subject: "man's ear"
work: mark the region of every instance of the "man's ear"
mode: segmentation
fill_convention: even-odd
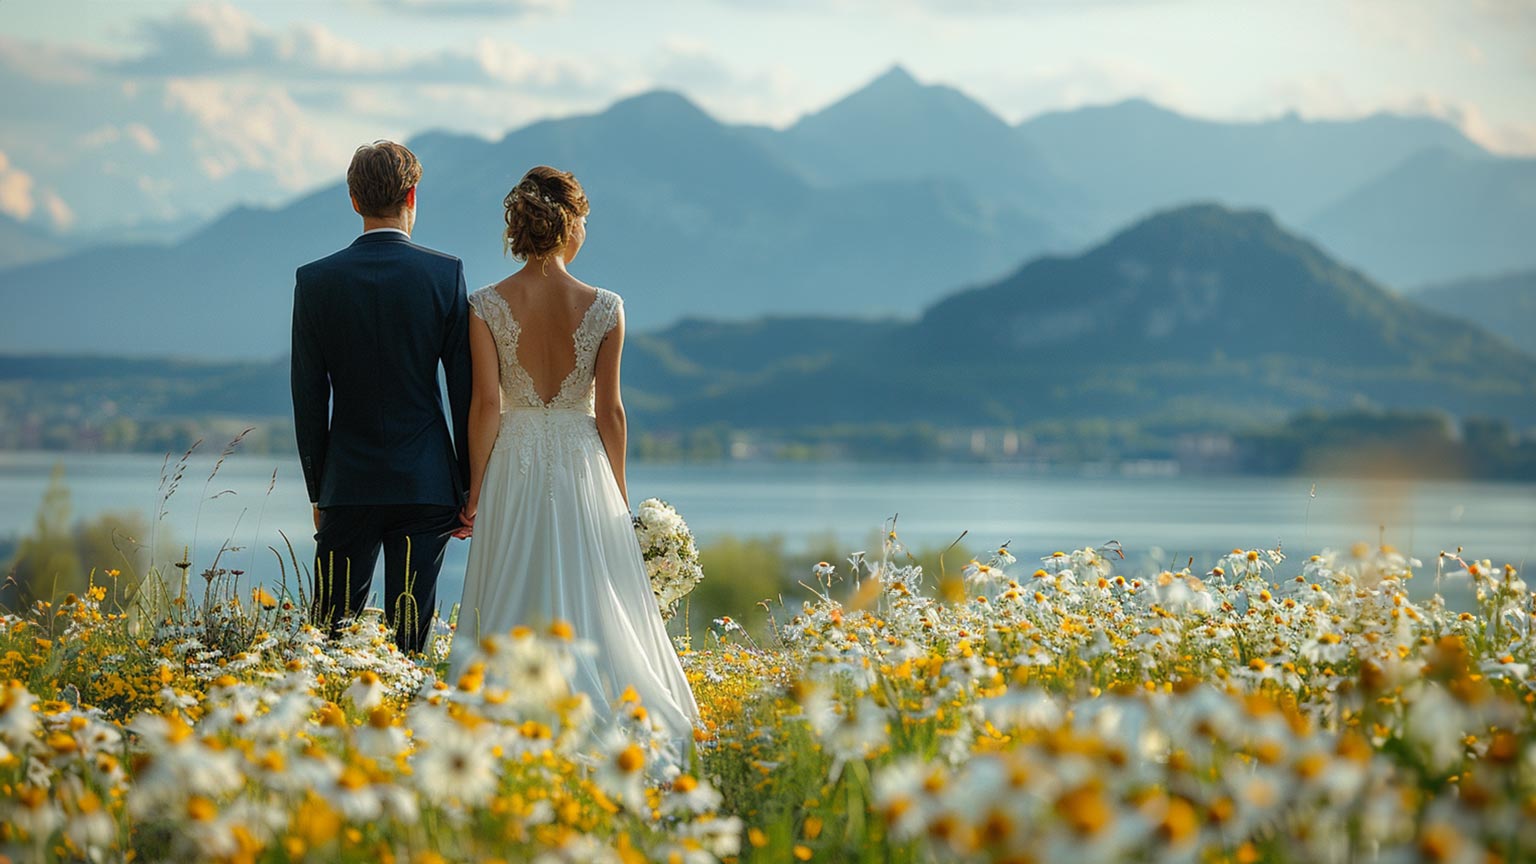
[[[416,195],[417,187],[413,185],[407,191],[405,199],[405,206],[410,209],[414,209],[416,206]]]
[[[360,206],[355,196],[348,194],[354,211],[360,215],[362,215]]]

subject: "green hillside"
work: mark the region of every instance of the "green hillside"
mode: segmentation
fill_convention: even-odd
[[[1412,295],[1412,299],[1434,310],[1472,322],[1503,338],[1525,352],[1536,354],[1536,271],[1525,271],[1484,278],[1445,283],[1427,287]]]

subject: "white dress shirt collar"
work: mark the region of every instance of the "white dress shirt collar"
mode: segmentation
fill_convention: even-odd
[[[408,239],[409,235],[401,229],[390,227],[381,227],[364,231],[363,236],[385,232],[394,232],[399,234]]]

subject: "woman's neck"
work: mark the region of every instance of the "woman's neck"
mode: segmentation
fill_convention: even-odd
[[[521,272],[530,276],[545,278],[556,276],[569,276],[563,256],[557,253],[546,256],[528,259],[524,265]]]

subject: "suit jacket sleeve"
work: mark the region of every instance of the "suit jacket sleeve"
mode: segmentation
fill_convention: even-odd
[[[313,504],[319,501],[329,430],[330,381],[320,341],[321,335],[313,323],[300,276],[296,281],[294,300],[291,354],[291,386],[297,444],[309,497]]]
[[[463,266],[459,261],[457,268],[457,283],[451,299],[441,359],[444,369],[449,400],[461,495],[467,492],[469,485],[468,422],[472,389],[471,362],[468,333],[469,309]]]

